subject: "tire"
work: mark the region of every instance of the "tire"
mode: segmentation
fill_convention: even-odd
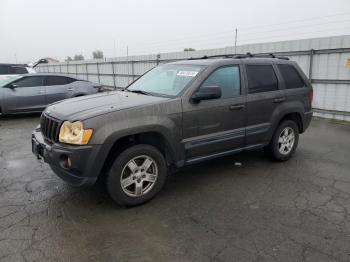
[[[107,174],[106,183],[108,193],[113,200],[120,206],[133,206],[142,204],[152,199],[163,187],[167,176],[167,166],[165,158],[159,150],[151,145],[139,144],[130,147],[118,155]]]
[[[285,161],[290,159],[294,153],[297,147],[299,138],[299,133],[297,124],[291,120],[285,120],[278,126],[268,146],[265,147],[264,150],[272,159],[279,161]],[[294,134],[294,140],[292,138]]]

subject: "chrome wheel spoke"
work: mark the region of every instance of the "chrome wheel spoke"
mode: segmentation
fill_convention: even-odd
[[[147,173],[145,175],[144,181],[151,182],[155,182],[157,178],[157,176],[153,174]]]
[[[143,191],[143,186],[142,184],[144,183],[140,182],[138,183],[136,183],[135,186],[135,195],[137,196],[141,196]]]
[[[122,180],[121,183],[122,187],[125,188],[133,184],[134,182],[135,184],[135,182],[132,177],[131,174],[130,176]]]
[[[153,163],[153,161],[151,159],[147,158],[146,158],[142,165],[142,167],[144,170],[145,173],[150,167]]]
[[[138,167],[138,166],[135,162],[134,160],[131,160],[127,165],[131,172],[134,173]]]

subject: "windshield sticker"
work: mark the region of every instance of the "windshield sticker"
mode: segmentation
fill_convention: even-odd
[[[179,71],[177,74],[177,76],[182,76],[195,77],[198,73],[198,71]]]

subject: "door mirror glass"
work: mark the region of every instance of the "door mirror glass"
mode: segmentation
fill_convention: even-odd
[[[199,101],[204,100],[217,99],[221,97],[222,93],[221,88],[218,86],[202,86],[197,92],[192,95],[191,100],[198,103]]]

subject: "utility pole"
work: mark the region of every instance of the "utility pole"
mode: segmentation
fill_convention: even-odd
[[[126,47],[127,59],[127,67],[128,81],[128,85],[129,83],[129,55],[128,46]]]
[[[116,57],[116,41],[114,38],[114,43],[113,56]]]
[[[236,27],[235,29],[235,41],[234,52],[236,56],[237,52],[236,54],[237,41],[237,36],[238,32]]]

